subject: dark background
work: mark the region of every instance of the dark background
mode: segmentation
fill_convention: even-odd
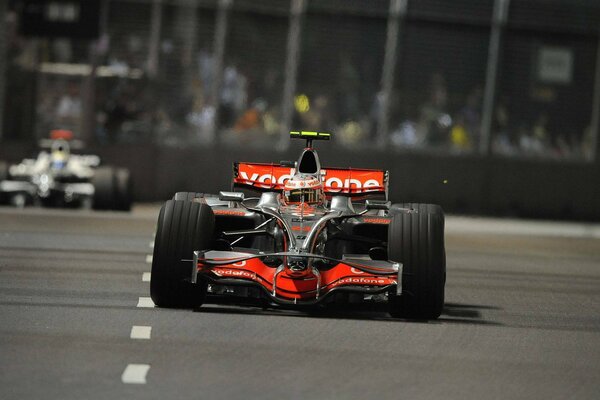
[[[590,0],[512,0],[502,35],[490,153],[478,151],[479,132],[471,131],[471,147],[461,149],[425,142],[413,147],[398,145],[391,139],[402,122],[416,122],[431,96],[433,76],[439,75],[447,98],[444,109],[456,124],[475,93],[473,109],[481,118],[481,92],[485,85],[494,0],[410,0],[400,28],[389,118],[389,143],[382,149],[373,145],[377,128],[373,110],[381,84],[390,1],[308,1],[303,17],[295,94],[308,94],[313,106],[320,96],[326,105],[319,112],[316,129],[332,131],[335,140],[319,145],[323,165],[383,168],[391,171],[390,195],[393,201],[437,202],[448,212],[600,221],[600,161],[589,156],[588,133],[591,129],[599,41],[600,3]],[[83,103],[75,136],[86,136],[88,151],[101,155],[104,162],[130,168],[136,181],[135,193],[137,201],[161,201],[181,190],[216,192],[230,187],[232,161],[276,161],[297,158],[299,147],[293,143],[286,152],[275,151],[281,126],[262,126],[246,131],[236,131],[235,122],[259,100],[266,101],[266,110],[276,125],[281,122],[283,108],[292,106],[282,102],[291,1],[234,0],[229,10],[222,68],[233,68],[245,79],[244,104],[237,110],[229,110],[230,119],[223,118],[223,104],[217,119],[217,140],[213,145],[203,140],[204,131],[189,121],[214,100],[200,70],[200,54],[213,54],[218,8],[218,1],[162,1],[160,8],[162,24],[158,37],[158,59],[154,73],[149,67],[154,4],[150,1],[117,0],[82,2],[106,16],[104,22],[83,24],[65,44],[51,32],[37,38],[19,34],[27,26],[14,19],[23,4],[42,0],[10,1],[7,12],[4,116],[0,148],[0,159],[14,162],[36,153],[36,142],[52,129],[62,127],[54,114],[57,104],[74,84]],[[573,58],[572,80],[565,85],[538,81],[536,52],[542,47],[568,48]],[[127,66],[127,75],[87,77],[43,72],[43,66],[58,63],[105,66]],[[542,150],[529,150],[522,144],[539,132],[539,120],[545,120]],[[504,126],[495,121],[501,107],[508,117]],[[293,129],[306,129],[305,121],[295,115]],[[97,27],[101,32],[99,43],[87,39]],[[510,143],[508,150],[498,145],[501,137]],[[57,50],[67,45],[67,56]],[[102,49],[94,54],[92,46]]]

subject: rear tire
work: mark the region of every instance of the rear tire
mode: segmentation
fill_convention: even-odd
[[[132,191],[133,187],[129,169],[121,168],[116,170],[115,180],[116,186],[116,201],[116,209],[122,211],[130,211],[132,203]]]
[[[92,183],[94,187],[93,209],[104,210],[115,209],[117,204],[116,200],[117,192],[116,177],[115,170],[110,167],[101,167],[96,170],[92,179]]]
[[[155,240],[150,287],[151,298],[157,306],[162,307],[182,308],[200,306],[206,297],[207,283],[200,280],[196,285],[186,282],[191,276],[193,264],[189,261],[181,261],[193,259],[193,251],[207,249],[212,241],[214,226],[214,214],[208,205],[195,202],[175,200],[168,200],[161,209],[159,216]]]
[[[8,176],[9,167],[7,163],[3,161],[0,161],[0,181],[7,180],[9,175]]]
[[[419,319],[435,319],[440,316],[444,305],[444,291],[446,276],[446,265],[444,239],[444,215],[440,205],[408,203],[393,205],[401,209],[409,209],[413,211],[399,210],[392,218],[388,232],[388,255],[390,260],[403,263],[402,290],[402,296],[396,296],[394,292],[389,294],[389,312],[393,317]]]

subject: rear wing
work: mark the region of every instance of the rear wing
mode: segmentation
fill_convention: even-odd
[[[324,184],[324,190],[327,195],[345,194],[350,195],[360,195],[385,194],[387,199],[389,172],[384,170],[343,168],[321,168],[321,178]],[[250,187],[260,190],[271,190],[276,191],[283,190],[285,181],[291,178],[295,172],[295,168],[278,164],[256,163],[235,162],[233,166],[233,187]]]

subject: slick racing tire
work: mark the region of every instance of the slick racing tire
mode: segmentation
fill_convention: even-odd
[[[150,289],[150,294],[153,301],[158,307],[180,308],[201,306],[207,294],[207,282],[201,281],[194,285],[190,281],[192,270],[192,264],[189,260],[193,259],[193,250],[205,250],[211,245],[214,228],[214,215],[210,206],[191,201],[169,200],[161,209],[158,220],[153,256]]]
[[[194,201],[194,199],[203,198],[204,194],[203,193],[193,192],[178,192],[173,196],[173,200],[192,201]]]
[[[92,179],[92,183],[94,187],[93,209],[104,210],[115,209],[117,205],[117,195],[116,174],[114,169],[110,167],[101,167],[96,170]]]
[[[7,163],[3,161],[0,161],[0,181],[2,181],[8,179],[8,175],[9,167]]]
[[[131,176],[129,170],[124,168],[120,168],[116,170],[115,177],[115,209],[122,211],[130,211],[132,203],[132,192],[133,186]]]
[[[389,313],[395,318],[426,319],[436,319],[441,315],[444,304],[444,291],[446,276],[446,262],[444,240],[444,215],[440,205],[408,203],[394,205],[399,211],[393,215],[388,232],[388,251],[389,259],[403,264],[402,283],[402,293],[399,297],[394,292],[389,294]]]
[[[7,163],[2,161],[0,161],[0,182],[1,182],[8,179],[9,177],[9,167]],[[0,190],[0,204],[4,204],[8,201],[7,198],[8,196],[4,195]]]

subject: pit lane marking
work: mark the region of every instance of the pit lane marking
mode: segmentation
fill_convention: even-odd
[[[151,264],[153,259],[153,256],[151,255],[146,255],[146,260],[145,258],[146,263]]]
[[[138,308],[152,308],[155,306],[151,298],[149,297],[139,297],[137,305]]]
[[[142,275],[142,282],[150,282],[151,278],[151,272],[144,272]]]
[[[146,376],[151,366],[147,364],[128,364],[122,374],[121,379],[123,383],[130,384],[146,384]]]
[[[134,325],[131,329],[130,338],[133,339],[144,339],[149,340],[151,337],[151,333],[152,327],[150,326],[138,326]]]

